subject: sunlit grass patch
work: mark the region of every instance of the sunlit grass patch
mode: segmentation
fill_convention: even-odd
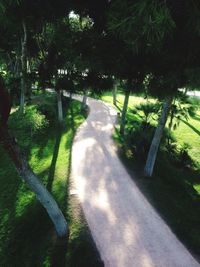
[[[40,94],[35,97],[31,107],[36,103],[40,113],[45,112],[48,118],[49,122],[42,131],[35,131],[34,135],[30,135],[29,131],[32,120],[27,126],[27,121],[24,121],[28,131],[23,130],[16,120],[11,118],[12,129],[14,133],[16,128],[17,138],[22,146],[25,139],[26,143],[25,150],[31,167],[48,189],[53,195],[70,224],[70,230],[72,239],[69,240],[68,255],[68,261],[65,266],[73,266],[70,262],[71,259],[81,258],[79,246],[88,246],[85,251],[86,261],[86,266],[88,266],[90,259],[86,256],[92,252],[92,256],[95,260],[97,255],[90,243],[91,241],[85,222],[82,221],[74,222],[72,214],[68,210],[72,208],[68,205],[68,181],[70,168],[71,150],[74,135],[78,126],[85,120],[84,116],[80,111],[81,104],[77,101],[65,101],[64,106],[65,121],[61,128],[58,124],[56,116],[57,112],[57,107],[54,96],[47,94],[47,96]],[[54,234],[53,226],[47,214],[34,195],[25,184],[17,175],[15,169],[7,155],[0,145],[0,184],[1,182],[0,192],[0,266],[52,266],[53,262],[58,266],[65,261],[67,249],[60,247],[60,251],[57,257],[54,252]],[[16,108],[10,116],[16,116]],[[74,243],[78,240],[78,244],[74,250]],[[35,108],[31,108],[32,115],[34,110]],[[44,101],[39,101],[41,96]],[[31,118],[39,119],[33,116]],[[79,229],[83,229],[80,233]],[[76,240],[74,238],[76,232]]]
[[[200,183],[198,184],[193,185],[194,188],[198,193],[200,196]]]
[[[189,117],[188,120],[182,118],[179,125],[176,130],[172,131],[175,138],[172,143],[176,148],[174,157],[166,148],[166,144],[162,145],[157,157],[153,176],[150,180],[143,177],[143,168],[147,157],[136,154],[131,142],[131,133],[129,133],[129,129],[133,128],[138,131],[138,135],[134,135],[134,141],[142,135],[141,126],[142,119],[140,113],[133,114],[132,109],[139,103],[145,103],[146,100],[136,96],[130,96],[130,100],[126,120],[126,135],[122,137],[119,133],[119,125],[115,126],[114,139],[118,145],[119,155],[129,171],[133,176],[135,181],[141,190],[152,204],[158,211],[181,241],[199,258],[200,255],[200,194],[200,120],[198,109],[195,117]],[[185,154],[187,157],[187,151],[192,160],[187,162],[184,166],[180,164],[180,150],[186,147]],[[123,101],[124,97],[119,94],[117,96],[117,108],[121,109],[123,105]],[[113,99],[111,93],[107,93],[103,98],[107,102],[112,103]],[[157,115],[155,115],[155,121],[150,120],[150,123],[156,126]],[[167,125],[170,124],[168,120]]]
[[[200,136],[200,109],[196,111],[196,116],[195,118],[189,117],[188,121],[183,118],[176,130],[172,131],[176,139],[179,146],[181,146],[185,143],[189,144],[190,148],[188,152],[192,159],[200,166],[200,144],[199,140]],[[131,95],[130,94],[129,101],[129,102],[127,114],[127,124],[128,128],[133,121],[141,121],[141,116],[140,118],[141,113],[135,114],[132,113],[132,109],[136,106],[142,103],[146,103],[147,101],[148,100],[141,96]],[[117,109],[118,107],[121,111],[122,110],[124,99],[124,94],[118,92],[117,97]],[[107,92],[102,96],[102,100],[112,104],[113,98],[112,94],[111,92]],[[156,99],[148,99],[151,103],[156,103]],[[194,99],[190,101],[194,101],[194,104],[199,103],[199,100]],[[156,120],[150,122],[154,125],[156,125]]]

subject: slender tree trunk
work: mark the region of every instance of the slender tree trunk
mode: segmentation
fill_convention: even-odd
[[[9,53],[7,53],[8,62],[8,66],[12,74],[13,72],[14,74],[15,65],[13,61],[14,61],[11,57]]]
[[[188,89],[186,86],[184,93],[185,97],[187,95]]]
[[[169,127],[168,125],[170,132],[172,129],[173,123],[175,116],[175,99],[174,99],[171,104],[169,112],[170,112],[169,117]],[[170,135],[168,138],[168,145],[170,145]]]
[[[125,95],[124,103],[123,107],[121,120],[120,127],[120,132],[123,136],[124,135],[125,125],[126,120],[126,116],[128,105],[130,93],[130,89],[127,89]]]
[[[87,100],[87,93],[85,90],[84,93],[81,106],[81,110],[84,111],[86,110]]]
[[[113,91],[113,103],[116,107],[117,103],[117,85],[115,82],[113,89],[112,93]]]
[[[68,236],[68,226],[66,221],[62,213],[57,204],[51,195],[46,188],[37,177],[33,172],[29,166],[24,156],[21,154],[18,146],[14,139],[10,137],[7,129],[0,127],[1,141],[6,152],[8,153],[12,160],[20,177],[26,182],[31,190],[35,193],[37,198],[46,210],[54,225],[57,233],[59,237]]]
[[[27,44],[27,30],[25,22],[23,21],[22,25],[23,27],[23,35],[24,35],[22,39],[21,40],[21,49],[22,47],[21,56],[21,63],[22,69],[21,86],[20,105],[20,112],[23,113],[24,113],[25,98],[26,88],[26,84],[27,66],[26,56]]]
[[[41,203],[46,210],[54,225],[56,230],[59,237],[68,237],[68,226],[66,221],[62,213],[57,204],[51,195],[33,172],[29,166],[25,158],[20,151],[19,147],[14,138],[11,137],[7,128],[7,123],[9,115],[11,108],[10,97],[5,88],[3,81],[0,76],[0,143],[4,148],[10,157],[19,175],[28,185],[31,190],[35,193],[37,198]]]
[[[61,123],[63,120],[63,114],[62,99],[62,94],[61,90],[57,90],[57,97],[58,111],[58,121]]]
[[[174,97],[171,97],[167,98],[163,105],[163,107],[161,115],[159,119],[158,125],[155,132],[151,145],[149,150],[147,159],[146,164],[144,170],[144,175],[147,177],[151,177],[153,173],[153,171],[156,159],[158,150],[162,136],[163,132],[167,119],[170,109],[173,98]]]
[[[69,95],[70,102],[72,99],[72,92],[70,90]]]
[[[32,81],[30,77],[27,77],[26,84],[26,93],[27,99],[30,103],[31,102],[32,88]],[[27,74],[29,74],[30,76],[31,72],[31,59],[28,59],[27,57]]]
[[[16,58],[15,66],[14,71],[14,76],[15,78],[19,78],[20,76],[20,59],[18,58]]]

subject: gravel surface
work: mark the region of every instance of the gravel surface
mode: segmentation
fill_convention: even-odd
[[[112,134],[117,115],[116,110],[104,102],[91,99],[88,99],[88,104],[90,108],[90,112],[88,118],[80,127],[75,137],[72,152],[71,178],[74,181],[75,191],[79,198],[88,224],[95,242],[106,267],[149,267],[153,266],[162,267],[196,267],[200,265],[192,256],[176,237],[139,190],[129,175],[119,159],[117,154],[116,147],[112,139]]]

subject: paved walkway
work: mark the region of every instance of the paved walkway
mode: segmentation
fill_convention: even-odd
[[[200,266],[194,259],[186,249],[179,241],[141,193],[131,178],[118,158],[112,137],[113,126],[116,120],[116,111],[110,106],[100,101],[89,99],[90,113],[87,119],[78,130],[74,141],[72,153],[72,171],[71,176],[73,180],[76,192],[80,200],[93,237],[106,267],[193,267]]]

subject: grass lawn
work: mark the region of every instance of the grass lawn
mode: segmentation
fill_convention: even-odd
[[[178,128],[174,131],[173,132],[174,135],[177,140],[178,145],[182,145],[185,143],[189,144],[190,148],[189,150],[189,154],[196,163],[200,165],[200,113],[200,109],[199,109],[196,114],[195,118],[190,117],[187,121],[183,119],[180,123]],[[140,120],[139,116],[135,117],[135,116],[131,114],[131,109],[135,107],[133,106],[140,104],[140,103],[144,103],[147,101],[143,98],[144,97],[131,95],[129,99],[129,103],[127,117],[129,119],[134,119]],[[122,110],[124,99],[124,95],[121,93],[117,95],[117,109]],[[107,102],[112,103],[112,95],[109,91],[102,96],[102,100],[106,101]],[[150,100],[153,101],[155,100]]]
[[[44,130],[40,132],[29,141],[27,152],[29,158],[29,162],[34,171],[47,187],[54,196],[70,225],[70,237],[67,251],[66,244],[60,243],[57,239],[53,226],[45,211],[36,199],[34,194],[30,192],[25,183],[18,177],[10,160],[0,145],[0,180],[1,184],[0,205],[0,266],[16,266],[14,267],[29,266],[37,267],[44,266],[69,266],[76,267],[102,266],[96,249],[92,240],[78,201],[69,195],[69,178],[71,151],[72,143],[75,132],[77,128],[84,120],[84,116],[80,112],[80,103],[76,101],[70,102],[65,100],[65,122],[63,127],[59,128],[55,121],[51,122]],[[17,135],[18,141],[22,144],[31,136],[23,134],[16,130],[15,135]],[[47,95],[47,100],[45,104],[55,104],[54,97]]]
[[[200,118],[198,114],[200,114],[200,113],[197,113],[197,116],[194,118],[189,118],[189,120],[187,121],[183,119],[178,128],[174,132],[175,136],[180,144],[187,143],[190,145],[189,153],[193,160],[195,160],[200,167]]]
[[[195,118],[191,118],[187,121],[182,121],[179,127],[174,132],[178,145],[182,145],[184,143],[188,143],[191,147],[189,150],[189,154],[196,163],[196,169],[184,168],[176,166],[165,151],[160,151],[157,159],[153,179],[143,178],[142,171],[146,160],[139,160],[131,153],[128,145],[124,142],[122,137],[118,133],[118,131],[115,132],[114,137],[119,147],[119,154],[122,160],[131,174],[135,173],[136,175],[135,181],[143,192],[165,220],[170,226],[172,230],[178,237],[191,251],[198,260],[200,260],[200,176],[200,117],[198,112]],[[145,101],[142,97],[136,96],[130,96],[127,118],[127,126],[134,120],[140,120],[140,117],[136,113],[135,115],[131,114],[131,109],[135,105]],[[122,94],[117,94],[117,104],[120,111],[122,107],[124,98]],[[107,93],[102,96],[102,100],[112,103],[112,97],[111,93]]]

